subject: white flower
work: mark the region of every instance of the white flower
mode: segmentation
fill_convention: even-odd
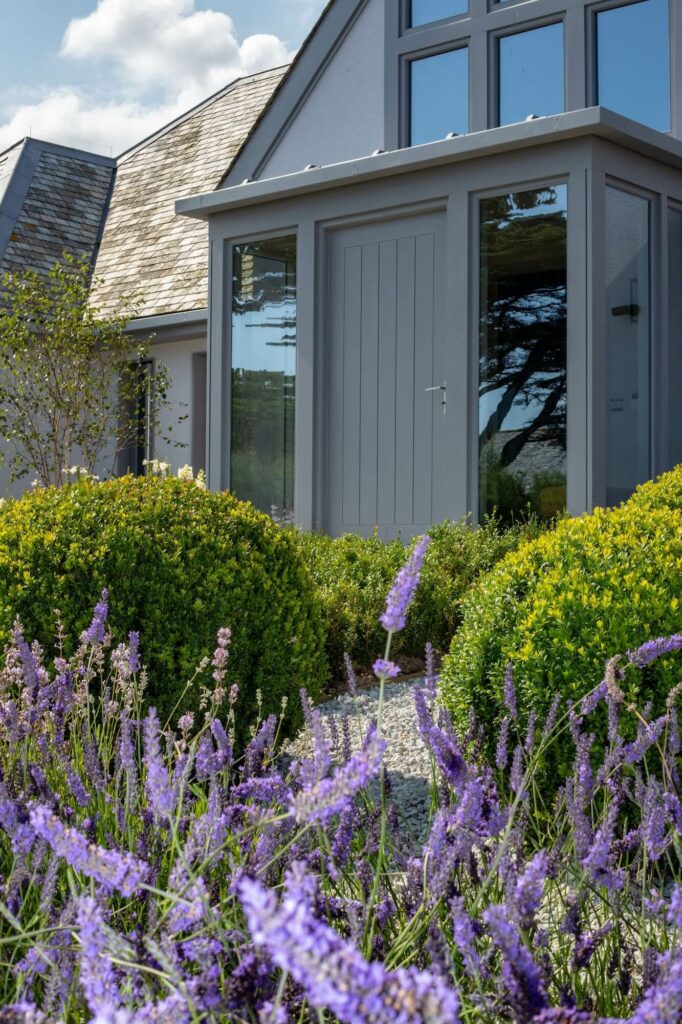
[[[194,481],[194,476],[193,469],[191,465],[185,465],[178,469],[177,475],[180,480],[185,481]]]

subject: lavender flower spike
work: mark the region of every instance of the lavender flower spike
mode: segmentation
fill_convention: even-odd
[[[88,629],[80,636],[83,643],[92,645],[102,643],[105,634],[106,622],[108,614],[108,591],[104,588],[101,593],[101,601],[96,605],[92,622]]]
[[[666,655],[682,648],[682,635],[677,634],[669,637],[656,638],[645,643],[634,651],[628,651],[628,659],[631,664],[639,668],[643,668],[655,660]]]
[[[293,797],[292,804],[293,811],[298,822],[327,822],[335,815],[346,809],[351,801],[380,771],[386,742],[378,737],[376,726],[371,726],[360,749],[348,762],[337,769],[333,776],[325,778],[305,788]]]
[[[379,962],[368,963],[354,945],[313,915],[305,880],[299,881],[290,872],[283,901],[278,907],[276,895],[255,881],[243,878],[238,889],[255,945],[265,948],[277,967],[287,971],[302,988],[313,1008],[327,1011],[344,1024],[420,1024],[459,1024],[459,1002],[456,992],[439,978],[412,968],[389,971]]]
[[[88,841],[77,829],[67,827],[44,805],[34,804],[29,807],[30,822],[36,834],[48,843],[54,853],[61,857],[72,867],[98,882],[109,892],[116,890],[128,897],[132,896],[147,877],[149,869],[145,862],[128,853],[105,849]]]
[[[383,659],[377,659],[373,665],[373,671],[378,678],[384,677],[386,679],[395,678],[400,675],[401,670],[394,662]]]
[[[95,899],[88,897],[81,897],[78,906],[77,920],[82,950],[80,960],[80,982],[91,1012],[96,1015],[111,1013],[121,1002],[112,965],[106,956],[106,940],[102,913]]]
[[[426,550],[430,542],[430,538],[426,534],[416,544],[405,566],[401,569],[387,598],[386,609],[380,618],[381,623],[387,632],[397,632],[405,627],[407,612],[414,599],[420,576]]]
[[[151,708],[144,722],[144,760],[146,771],[146,789],[150,805],[157,819],[168,819],[173,815],[176,803],[176,796],[167,771],[160,748],[159,729],[159,723],[156,710]]]

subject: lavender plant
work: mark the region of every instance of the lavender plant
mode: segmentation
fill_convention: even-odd
[[[229,679],[230,630],[220,630],[212,662],[213,688],[202,693],[202,718],[182,713],[175,729],[144,708],[145,679],[135,634],[117,645],[108,631],[106,592],[73,657],[66,659],[60,644],[50,668],[41,648],[27,642],[17,622],[0,674],[0,1019],[10,1021],[169,1022],[234,1022],[238,1024],[456,1024],[475,1021],[484,1024],[672,1024],[682,1018],[682,817],[677,687],[657,720],[628,702],[626,677],[682,645],[675,635],[608,662],[602,682],[577,705],[553,704],[546,723],[521,714],[511,665],[505,679],[506,716],[492,765],[483,756],[485,723],[472,722],[467,736],[459,736],[439,702],[431,656],[425,683],[415,689],[415,739],[431,752],[434,778],[430,835],[422,850],[410,848],[394,814],[390,773],[384,769],[381,714],[353,751],[354,720],[330,729],[303,692],[303,707],[311,739],[311,753],[290,764],[277,747],[281,721],[273,715],[258,721],[243,756],[233,756],[237,694]],[[392,634],[404,627],[427,545],[419,543],[388,597],[385,615],[386,649],[375,665],[381,688],[396,673],[391,657]],[[552,808],[544,806],[534,775],[552,744],[569,734],[576,761]],[[602,716],[610,741],[605,756],[594,757],[592,730]]]

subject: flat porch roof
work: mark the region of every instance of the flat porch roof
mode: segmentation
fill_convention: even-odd
[[[284,176],[251,182],[179,200],[175,204],[176,214],[206,220],[215,214],[342,186],[494,155],[547,145],[553,142],[591,136],[605,139],[682,171],[682,142],[603,107],[593,107],[447,139],[419,146],[381,153],[337,164],[312,168]]]

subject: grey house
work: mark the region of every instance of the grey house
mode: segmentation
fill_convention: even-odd
[[[441,519],[499,508],[504,515],[530,503],[542,516],[566,506],[574,513],[621,500],[639,483],[682,459],[682,3],[669,0],[333,0],[247,138],[219,187],[178,201],[178,214],[208,222],[210,253],[208,308],[208,473],[210,487],[226,487],[309,528],[408,536]]]

